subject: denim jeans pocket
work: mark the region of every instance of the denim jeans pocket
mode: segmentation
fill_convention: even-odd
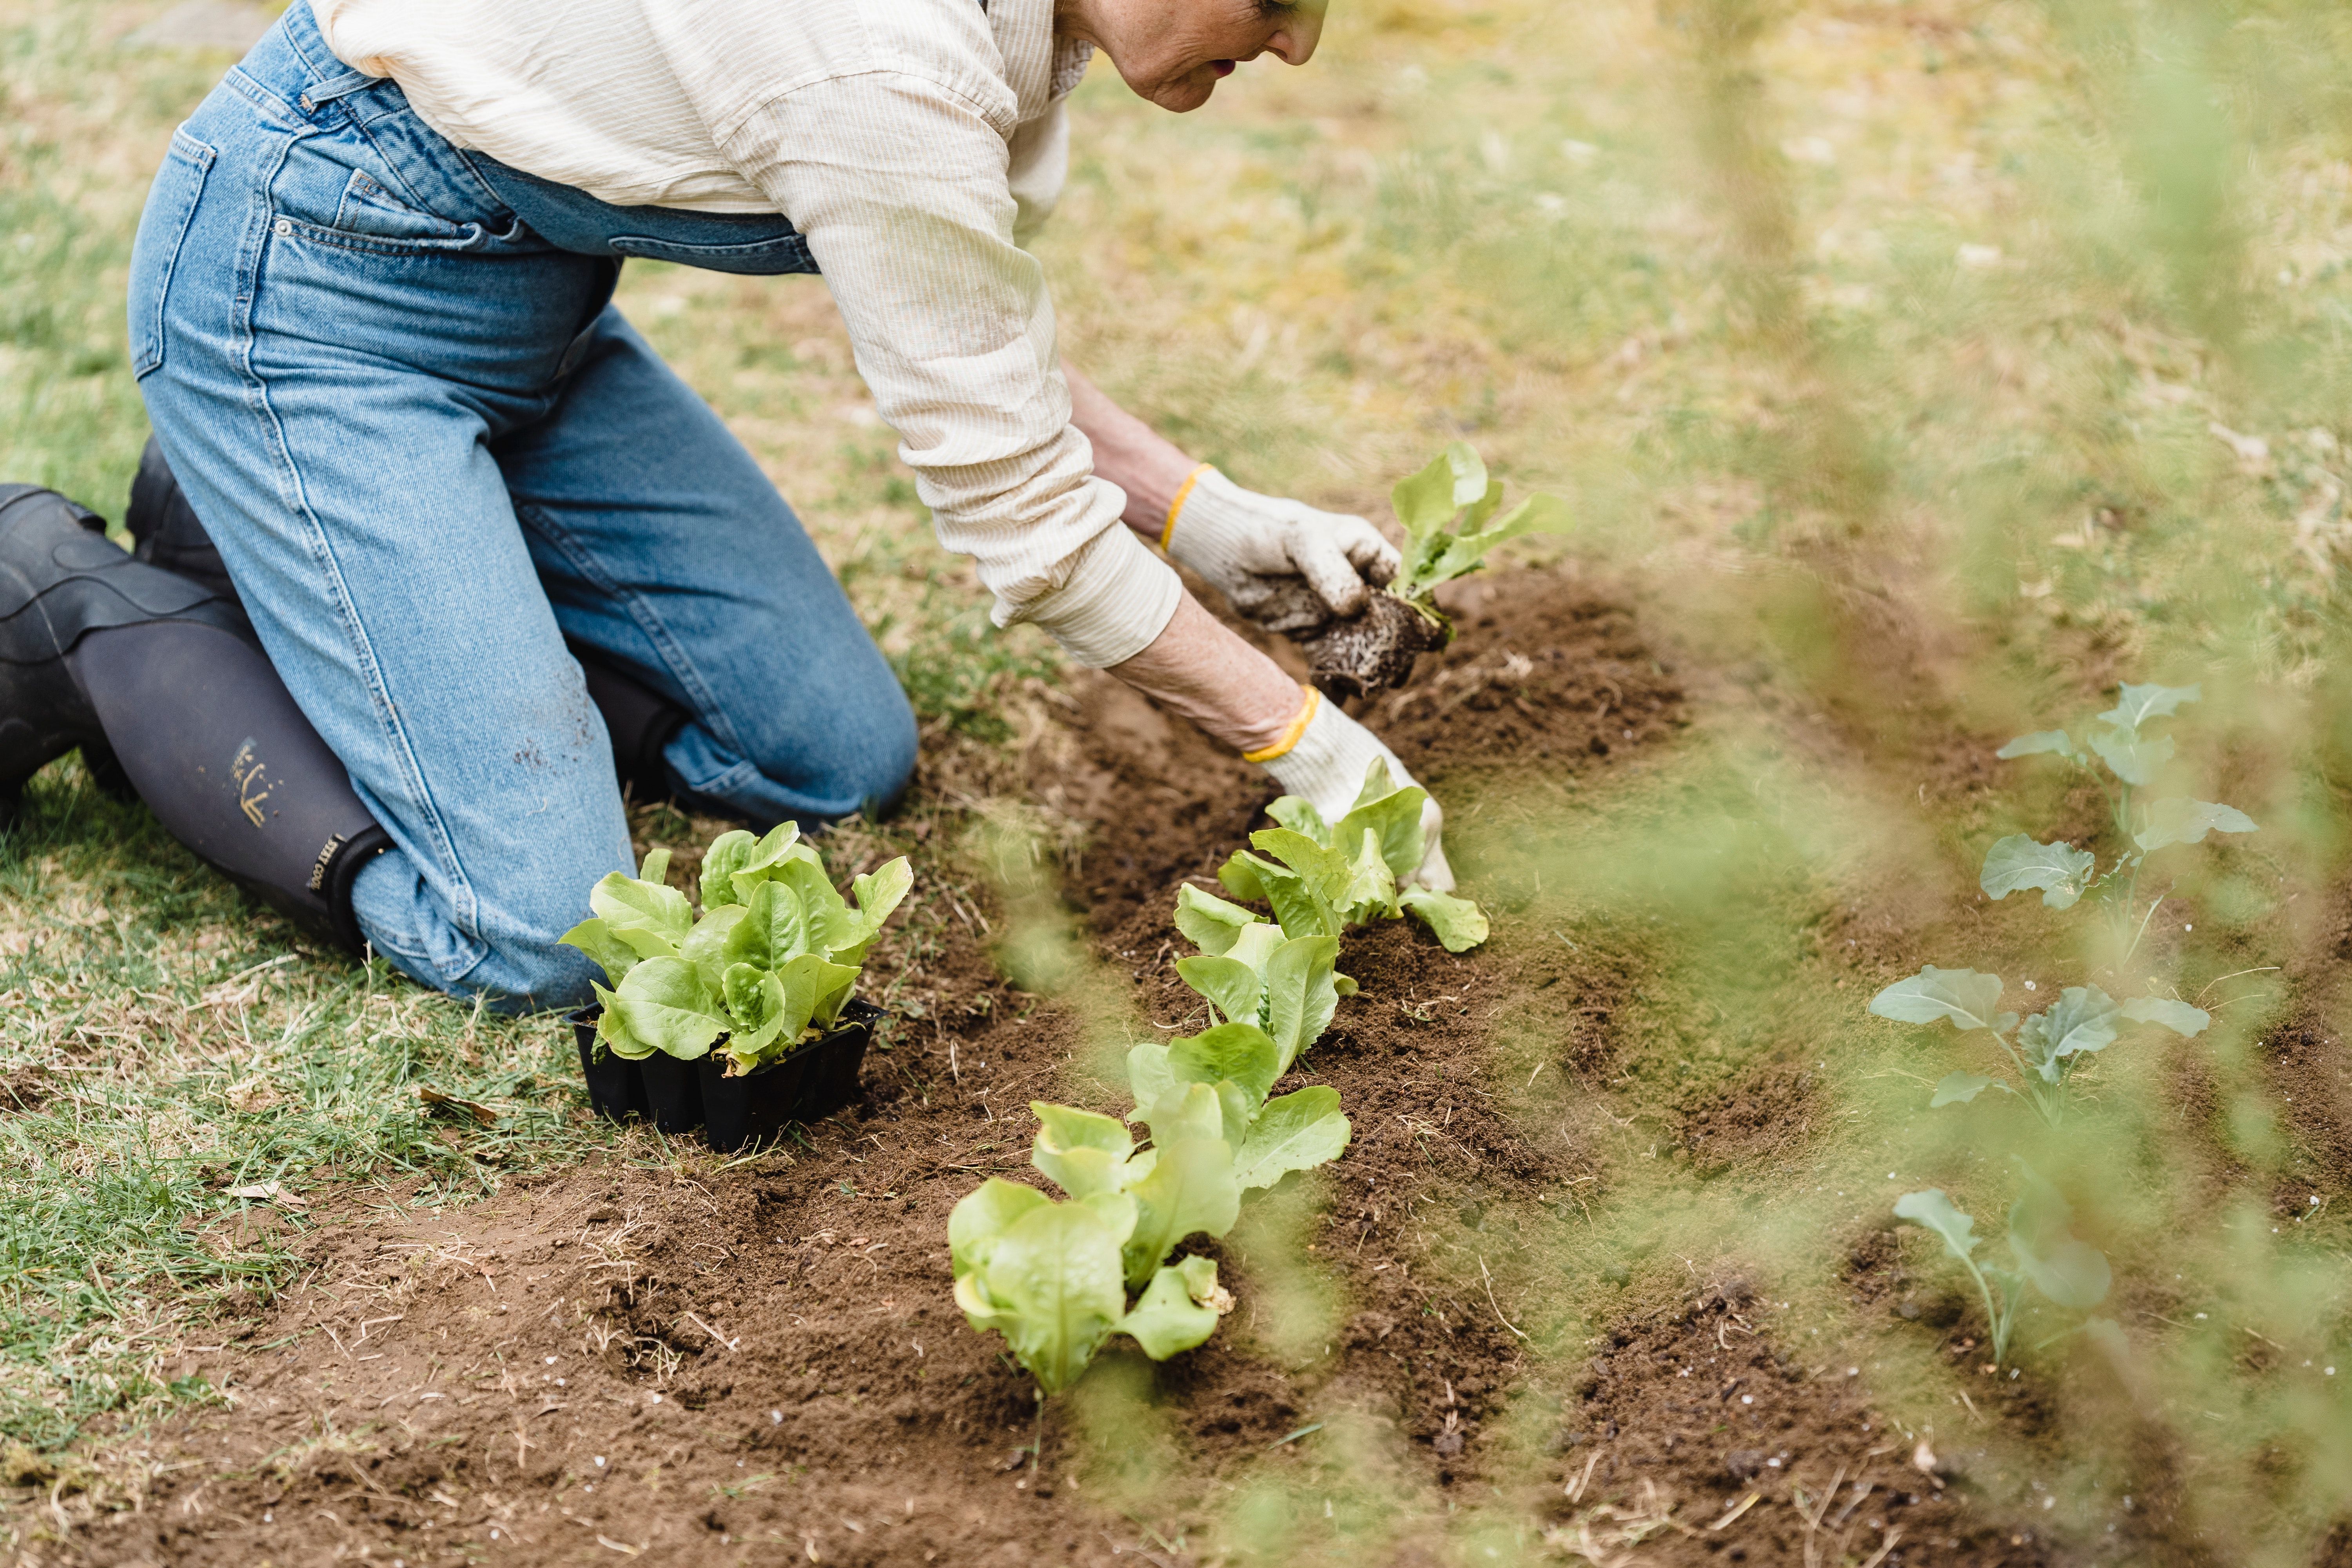
[[[320,139],[299,143],[273,193],[277,213],[273,227],[280,237],[298,237],[352,251],[386,256],[413,256],[481,250],[510,237],[509,228],[425,211],[352,157],[352,150],[336,139]]]
[[[215,150],[183,129],[174,132],[168,154],[150,191],[134,243],[130,276],[130,333],[134,378],[143,378],[163,363],[166,349],[166,307],[171,281],[215,155]]]
[[[479,225],[458,223],[405,204],[363,169],[353,169],[346,183],[331,227],[339,232],[372,239],[462,247],[482,231]]]

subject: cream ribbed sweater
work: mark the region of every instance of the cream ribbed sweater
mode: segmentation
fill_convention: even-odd
[[[422,118],[452,142],[616,204],[782,213],[806,238],[845,319],[860,372],[894,429],[946,547],[973,556],[1001,623],[1034,619],[1087,664],[1114,664],[1141,650],[1162,630],[1181,593],[1172,571],[1118,522],[1124,494],[1093,475],[1090,445],[1069,423],[1069,395],[1057,365],[1053,310],[1039,263],[1020,246],[1058,199],[1067,161],[1064,97],[1086,69],[1087,49],[1055,37],[1052,0],[311,0],[330,47],[351,67],[397,80]]]

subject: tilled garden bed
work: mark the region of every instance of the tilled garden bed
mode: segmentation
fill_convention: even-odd
[[[1540,869],[1514,855],[1517,835],[1591,783],[1673,744],[1686,699],[1622,605],[1559,572],[1481,581],[1456,597],[1462,636],[1370,717],[1453,811],[1456,866],[1496,919],[1491,944],[1456,958],[1411,921],[1350,933],[1340,963],[1362,985],[1294,1077],[1339,1089],[1356,1135],[1341,1160],[1278,1191],[1272,1219],[1208,1247],[1242,1305],[1205,1346],[1158,1366],[1115,1348],[1041,1426],[1029,1382],[951,1303],[944,1229],[951,1205],[989,1173],[1026,1177],[1033,1098],[1118,1109],[1096,1069],[1101,1008],[1017,992],[991,956],[1007,911],[961,909],[924,960],[927,1001],[868,1056],[859,1102],[770,1153],[735,1163],[635,1133],[602,1162],[509,1188],[478,1206],[382,1223],[346,1208],[310,1234],[300,1282],[200,1367],[230,1401],[173,1423],[149,1444],[156,1479],[140,1507],[77,1530],[66,1556],[94,1563],[1172,1563],[1253,1548],[1219,1496],[1277,1498],[1265,1520],[1304,1518],[1339,1447],[1389,1507],[1351,1532],[1327,1496],[1330,1554],[1376,1562],[1439,1562],[1457,1509],[1504,1507],[1527,1558],[1582,1546],[1610,1561],[1861,1562],[1902,1529],[1886,1562],[2038,1563],[2044,1543],[1967,1501],[1873,1413],[1865,1380],[1790,1361],[1742,1279],[1696,1264],[1678,1300],[1633,1303],[1598,1342],[1542,1345],[1544,1234],[1585,1224],[1607,1184],[1597,1144],[1617,1049],[1612,1021],[1640,983],[1628,967],[1540,930]],[[1180,882],[1208,882],[1274,792],[1262,778],[1103,679],[1087,680],[1032,750],[1033,795],[1087,830],[1061,887],[1096,971],[1163,1036],[1194,1009],[1168,916]],[[1812,1137],[1787,1069],[1676,1131],[1698,1174]],[[1768,1423],[1725,1414],[1745,1384],[1789,1388]],[[1830,1515],[1809,1523],[1783,1483],[1801,1471],[1816,1496],[1837,1477]],[[1497,1072],[1502,1036],[1543,1041],[1533,1068]]]

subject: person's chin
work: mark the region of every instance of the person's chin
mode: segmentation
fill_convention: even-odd
[[[1146,95],[1161,108],[1179,113],[1187,112],[1203,106],[1210,100],[1219,78],[1205,67],[1160,88]]]

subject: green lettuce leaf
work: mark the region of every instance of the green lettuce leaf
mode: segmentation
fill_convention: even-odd
[[[1257,973],[1248,964],[1232,957],[1197,955],[1178,960],[1176,966],[1179,976],[1192,989],[1212,1003],[1225,1019],[1255,1022],[1265,990]]]
[[[1286,1064],[1279,1056],[1275,1039],[1252,1024],[1228,1023],[1199,1035],[1172,1041],[1167,1048],[1167,1066],[1174,1083],[1215,1085],[1221,1080],[1231,1080],[1249,1093],[1252,1109],[1263,1101]],[[1155,1138],[1161,1129],[1155,1123]]]
[[[1426,853],[1422,820],[1427,792],[1417,785],[1398,789],[1392,787],[1349,810],[1332,829],[1328,842],[1336,847],[1351,848],[1360,844],[1364,832],[1374,834],[1380,855],[1393,878],[1403,879],[1418,869]],[[1389,780],[1385,758],[1375,758],[1368,768],[1364,795]]]
[[[871,872],[853,878],[852,890],[855,905],[848,921],[842,923],[841,933],[846,940],[835,942],[829,955],[836,963],[861,963],[871,943],[912,888],[913,878],[909,862],[902,855]]]
[[[1263,922],[1252,911],[1202,891],[1188,882],[1180,886],[1174,921],[1180,932],[1207,956],[1225,956],[1246,926]]]
[[[1402,908],[1425,922],[1447,952],[1461,952],[1482,944],[1489,936],[1489,924],[1483,911],[1474,901],[1425,889],[1417,888],[1406,889],[1399,899]]]
[[[1136,1108],[1127,1120],[1131,1121],[1142,1120],[1148,1109],[1157,1103],[1163,1095],[1175,1088],[1177,1082],[1170,1063],[1170,1047],[1145,1041],[1131,1047],[1127,1054],[1127,1065],[1131,1092],[1136,1101]]]
[[[1222,1136],[1183,1138],[1164,1142],[1154,1121],[1156,1158],[1148,1173],[1127,1189],[1138,1207],[1135,1228],[1122,1251],[1128,1286],[1140,1289],[1177,1245],[1194,1233],[1222,1237],[1238,1217],[1240,1189],[1235,1178],[1233,1152]],[[1196,1084],[1191,1088],[1215,1107],[1214,1092]]]
[[[763,1052],[782,1036],[788,1021],[788,1002],[782,982],[772,973],[739,963],[729,967],[722,975],[722,988],[730,1026],[723,1049],[740,1074],[748,1074],[761,1064]]]
[[[1334,1016],[1339,996],[1334,973],[1339,941],[1334,936],[1303,936],[1284,942],[1265,962],[1266,1028],[1277,1054],[1277,1077],[1322,1035]]]
[[[1051,1204],[1046,1195],[1031,1187],[992,1176],[951,1209],[949,1229],[952,1271],[961,1276],[983,1261],[986,1249],[1016,1220],[1033,1209]]]
[[[1219,1313],[1195,1298],[1183,1268],[1175,1265],[1158,1268],[1134,1308],[1120,1321],[1117,1330],[1134,1338],[1148,1356],[1158,1362],[1202,1343],[1215,1330]]]
[[[1320,813],[1311,803],[1301,797],[1285,795],[1273,802],[1266,807],[1267,816],[1280,826],[1293,830],[1318,843],[1331,843],[1331,830]]]
[[[560,942],[575,947],[583,952],[603,970],[608,984],[616,985],[641,959],[635,948],[618,938],[605,921],[598,916],[581,922],[559,939]]]
[[[1119,1243],[1111,1226],[1093,1208],[1082,1204],[1045,1205],[1028,1208],[1002,1231],[985,1249],[984,1261],[956,1279],[955,1298],[975,1331],[1003,1332],[1015,1358],[1050,1395],[1073,1384],[1127,1314]]]
[[[1223,1112],[1213,1084],[1179,1079],[1161,1096],[1146,1109],[1144,1119],[1156,1146],[1164,1146],[1190,1139],[1215,1139],[1223,1136]],[[1144,1173],[1139,1168],[1131,1173],[1127,1184],[1132,1186]],[[1171,1072],[1177,1064],[1172,1046],[1169,1056]]]
[[[701,1058],[727,1026],[716,995],[696,967],[677,958],[655,957],[636,964],[619,986],[605,995],[605,1018],[612,1021],[607,1041],[626,1037],[633,1047],[646,1047],[685,1060]],[[615,1048],[615,1054],[642,1058],[649,1050]]]
[[[1234,1161],[1236,1181],[1244,1190],[1271,1186],[1290,1171],[1309,1169],[1339,1157],[1351,1138],[1351,1125],[1340,1112],[1340,1098],[1337,1090],[1318,1084],[1266,1101],[1256,1117]]]
[[[633,931],[655,933],[666,942],[672,954],[647,954],[639,947],[641,956],[674,955],[677,945],[683,942],[693,926],[692,908],[683,893],[651,879],[632,879],[614,871],[601,879],[590,891],[591,908],[614,933],[625,936]],[[667,852],[656,850],[646,858],[650,867],[659,856],[664,868],[667,864]]]
[[[1031,1109],[1041,1123],[1033,1143],[1032,1164],[1076,1199],[1118,1191],[1124,1183],[1122,1171],[1134,1144],[1126,1127],[1116,1118],[1045,1102],[1031,1102]]]

